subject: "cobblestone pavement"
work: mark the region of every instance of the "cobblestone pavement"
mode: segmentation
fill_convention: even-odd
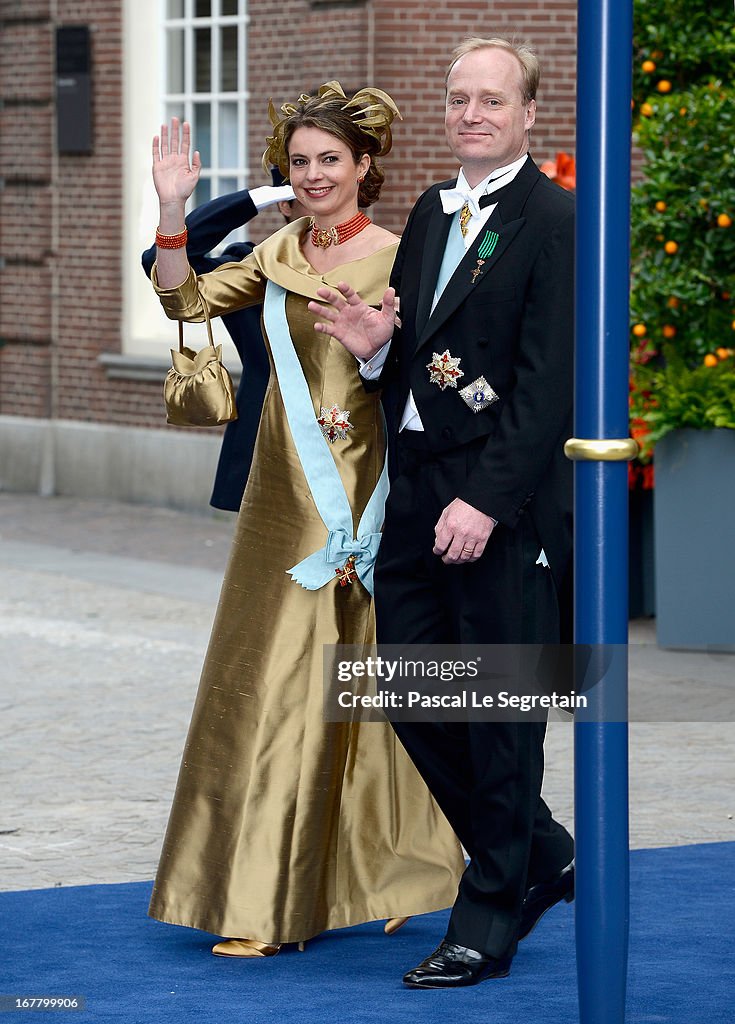
[[[206,517],[110,502],[0,494],[0,887],[5,890],[152,879],[154,873],[188,721],[228,551],[234,516]],[[631,840],[634,847],[735,840],[733,777],[735,725],[730,721],[640,722],[631,724]],[[650,623],[633,623],[632,693],[653,692],[692,704],[691,719],[698,717],[692,695],[709,680],[710,692],[731,702],[735,694],[735,657],[658,651]],[[546,796],[560,819],[572,825],[572,727],[566,722],[551,722],[547,743]]]

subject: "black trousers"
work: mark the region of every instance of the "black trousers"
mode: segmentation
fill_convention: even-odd
[[[541,545],[532,523],[524,516],[514,530],[496,526],[481,559],[468,565],[447,566],[432,552],[435,525],[443,509],[455,498],[474,463],[482,441],[439,456],[421,449],[421,436],[401,435],[398,454],[398,474],[391,486],[375,577],[378,644],[431,643],[559,643],[559,623],[557,602],[550,571],[536,564]],[[393,727],[470,856],[450,919],[447,939],[496,957],[515,953],[522,900],[528,886],[555,876],[573,857],[573,840],[541,799],[545,722],[393,722]]]

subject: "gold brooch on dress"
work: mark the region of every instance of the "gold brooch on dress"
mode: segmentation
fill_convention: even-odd
[[[346,440],[348,431],[355,428],[349,421],[350,410],[341,410],[336,403],[329,409],[321,408],[321,414],[318,418],[317,421],[325,438],[332,444],[337,440]]]
[[[351,584],[357,579],[357,573],[355,567],[355,557],[350,555],[343,567],[335,569],[335,574],[339,581],[341,588]]]

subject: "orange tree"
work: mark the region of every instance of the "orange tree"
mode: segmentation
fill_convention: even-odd
[[[722,426],[735,428],[735,193],[735,91],[729,83],[735,50],[735,31],[731,19],[717,18],[702,0],[635,0],[633,107],[634,138],[643,156],[643,179],[633,188],[632,205],[631,385],[632,431],[642,444],[644,458],[649,457],[656,442],[672,429],[688,426],[703,429]]]

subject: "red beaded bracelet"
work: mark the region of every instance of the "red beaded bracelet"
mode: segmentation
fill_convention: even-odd
[[[185,227],[182,232],[172,235],[168,235],[162,234],[157,228],[155,239],[156,247],[164,249],[178,249],[186,246],[188,237],[188,229]]]

